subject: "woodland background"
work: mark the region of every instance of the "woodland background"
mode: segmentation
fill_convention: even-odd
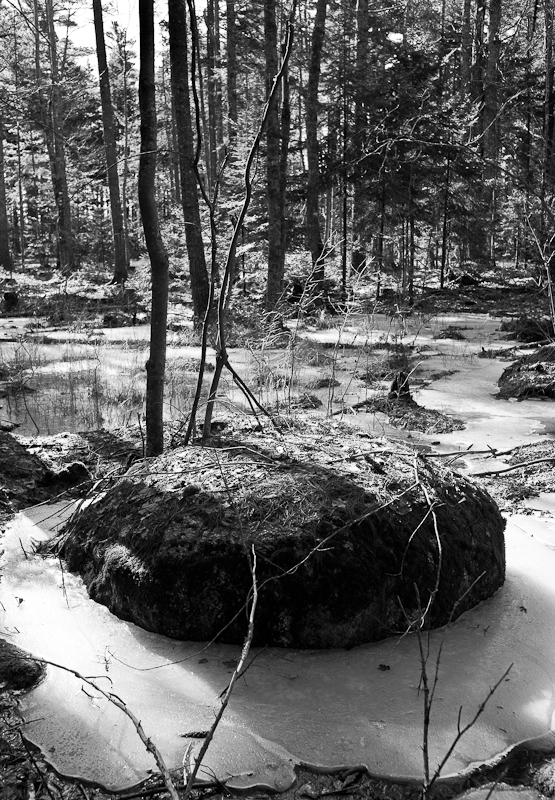
[[[238,243],[236,276],[265,282],[267,308],[273,308],[283,292],[285,278],[334,276],[346,289],[354,274],[372,278],[378,290],[392,281],[411,302],[416,274],[442,286],[454,268],[479,274],[494,267],[503,280],[522,267],[541,281],[552,258],[555,113],[552,0],[445,0],[441,2],[349,0],[301,0],[293,12],[295,30],[290,58],[272,103],[255,165],[252,200]],[[52,0],[4,0],[0,5],[0,265],[7,269],[36,260],[70,272],[92,259],[124,280],[130,259],[144,250],[137,189],[141,147],[138,92],[139,56],[137,45],[117,23],[103,30],[100,0],[94,0],[100,84],[94,55],[72,45],[72,7]],[[291,6],[278,0],[251,2],[209,0],[203,9],[181,0],[171,0],[157,36],[155,69],[157,156],[156,199],[163,241],[171,257],[189,260],[196,316],[201,317],[207,300],[210,266],[210,204],[213,208],[213,234],[218,241],[228,240],[243,197],[243,166],[281,60]]]

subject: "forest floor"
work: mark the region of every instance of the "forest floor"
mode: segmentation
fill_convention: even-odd
[[[129,428],[124,431],[104,431],[20,440],[22,445],[0,460],[0,487],[10,487],[0,495],[0,529],[4,528],[15,510],[66,492],[79,492],[78,481],[59,474],[73,461],[83,462],[91,477],[97,478],[111,469],[123,469],[134,458],[142,454],[142,440],[139,428]],[[24,736],[24,724],[17,711],[19,689],[10,688],[1,671],[2,662],[0,657],[0,687],[4,687],[0,697],[0,800],[77,800],[106,800],[115,796],[101,789],[59,776]],[[109,313],[118,324],[129,324],[143,317],[145,306],[143,293],[134,287],[121,296],[120,290],[98,285],[98,298],[90,300],[90,286],[82,286],[77,293],[44,290],[48,277],[19,277],[16,284],[4,283],[4,291],[11,286],[17,287],[19,296],[17,312],[26,317],[30,309],[62,325],[70,323],[69,316],[89,308],[96,324],[106,324]],[[476,787],[501,787],[527,788],[548,797],[555,797],[555,756],[530,751],[517,748],[503,761],[494,767],[481,770],[459,782],[435,784],[428,797],[447,800]],[[421,301],[420,308],[427,313],[466,311],[491,313],[515,319],[526,315],[537,320],[546,309],[542,296],[532,287],[479,287],[456,287],[427,294]],[[552,491],[555,481],[555,441],[544,441],[516,448],[509,455],[508,466],[525,465],[504,475],[484,476],[480,480],[505,511],[522,511],[525,499],[542,491]],[[283,795],[284,800],[295,800],[342,796],[364,800],[409,800],[422,796],[422,786],[377,780],[359,771],[324,775],[298,768],[298,782]],[[156,796],[164,791],[158,777],[154,777],[134,792],[121,793],[118,797],[127,799]],[[223,785],[194,790],[198,798],[233,796],[233,792]],[[249,795],[259,800],[267,796],[262,790]],[[85,489],[88,484],[87,475],[80,473]],[[39,309],[37,298],[43,298]]]

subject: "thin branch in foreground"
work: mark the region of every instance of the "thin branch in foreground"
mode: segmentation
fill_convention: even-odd
[[[221,375],[224,368],[229,368],[226,340],[226,311],[232,289],[232,267],[240,234],[250,205],[253,188],[252,170],[257,157],[260,144],[267,122],[272,104],[280,88],[282,76],[287,68],[293,45],[294,21],[296,10],[296,0],[292,0],[292,4],[286,28],[286,38],[281,66],[276,74],[265,104],[255,137],[252,143],[246,160],[243,177],[244,185],[243,200],[239,214],[235,222],[232,236],[228,247],[225,265],[217,308],[217,344],[216,365],[209,393],[203,425],[203,440],[207,439],[210,433],[214,405]]]
[[[242,648],[241,655],[230,680],[219,710],[195,760],[195,764],[189,775],[184,796],[185,800],[190,796],[192,789],[203,759],[213,738],[229,702],[235,683],[243,672],[249,653],[254,635],[254,622],[258,599],[258,588],[256,574],[256,550],[252,544],[252,567],[251,571],[252,577],[252,596],[248,624],[247,634]]]
[[[478,708],[474,715],[467,724],[461,727],[462,706],[459,711],[457,726],[457,734],[438,766],[427,788],[428,792],[440,776],[442,770],[461,739],[476,723],[484,711],[487,705],[499,687],[505,680],[515,664],[511,663],[498,680],[489,690],[486,696]]]

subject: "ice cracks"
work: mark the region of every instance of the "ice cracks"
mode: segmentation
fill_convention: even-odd
[[[412,634],[349,650],[315,651],[263,650],[237,685],[229,709],[204,762],[202,776],[209,780],[214,774],[238,787],[264,786],[283,791],[294,781],[294,764],[309,764],[322,769],[359,765],[378,775],[416,780],[422,779],[422,696],[417,641]],[[123,699],[140,719],[146,734],[154,740],[171,768],[179,766],[188,743],[199,747],[198,735],[209,728],[239,653],[238,647],[179,642],[155,635],[114,617],[106,608],[90,601],[79,579],[64,572],[56,559],[44,560],[30,553],[29,539],[45,537],[57,519],[50,506],[19,514],[5,534],[0,591],[1,635],[29,652],[80,672]],[[544,748],[553,747],[553,664],[555,660],[555,552],[538,537],[538,518],[531,533],[526,530],[526,518],[507,526],[507,583],[496,595],[456,620],[449,629],[431,633],[428,669],[433,674],[439,645],[443,642],[438,685],[432,711],[429,745],[432,774],[455,736],[460,708],[462,725],[469,721],[508,667],[513,667],[443,768],[445,778],[474,768],[525,742]],[[88,685],[62,670],[49,666],[47,681],[21,700],[26,733],[60,772],[118,790],[138,783],[155,767],[128,719]]]

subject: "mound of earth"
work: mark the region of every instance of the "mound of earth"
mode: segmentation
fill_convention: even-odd
[[[515,468],[506,472],[495,469],[481,479],[500,507],[505,510],[516,511],[523,511],[523,504],[527,499],[545,493],[552,493],[555,485],[555,441],[546,438],[542,440],[514,448],[505,459],[508,467]]]
[[[46,675],[46,669],[43,663],[33,660],[30,655],[6,640],[0,638],[0,687],[1,691],[12,690],[28,690],[35,687]]]
[[[63,535],[60,549],[71,570],[81,574],[93,599],[108,606],[114,613],[143,627],[176,638],[240,643],[246,631],[246,611],[252,591],[251,561],[255,552],[259,602],[256,617],[255,644],[295,647],[340,647],[376,640],[403,629],[418,615],[419,599],[424,608],[433,597],[426,623],[435,626],[446,623],[456,605],[457,614],[492,594],[504,581],[504,522],[494,502],[478,485],[441,467],[432,467],[411,449],[380,438],[361,438],[346,426],[303,423],[302,432],[294,429],[284,433],[242,431],[240,438],[222,438],[208,446],[193,446],[136,463],[82,511]]]
[[[358,410],[382,413],[388,415],[388,423],[393,427],[401,429],[415,430],[429,434],[436,433],[448,433],[465,428],[465,424],[460,420],[433,409],[428,409],[419,405],[411,398],[403,398],[375,397],[356,404],[353,408]]]
[[[39,502],[43,501],[71,487],[90,479],[90,475],[84,465],[78,462],[69,463],[59,468],[50,465],[33,453],[21,442],[8,433],[0,430],[0,516]]]
[[[505,370],[499,379],[500,397],[505,398],[555,398],[555,345],[551,344],[542,347],[532,353],[524,355]]]
[[[514,338],[521,342],[529,343],[542,341],[548,339],[552,339],[555,334],[553,323],[548,315],[531,317],[524,314],[517,318],[503,321],[500,327],[501,331],[509,332],[513,335],[506,338]]]

